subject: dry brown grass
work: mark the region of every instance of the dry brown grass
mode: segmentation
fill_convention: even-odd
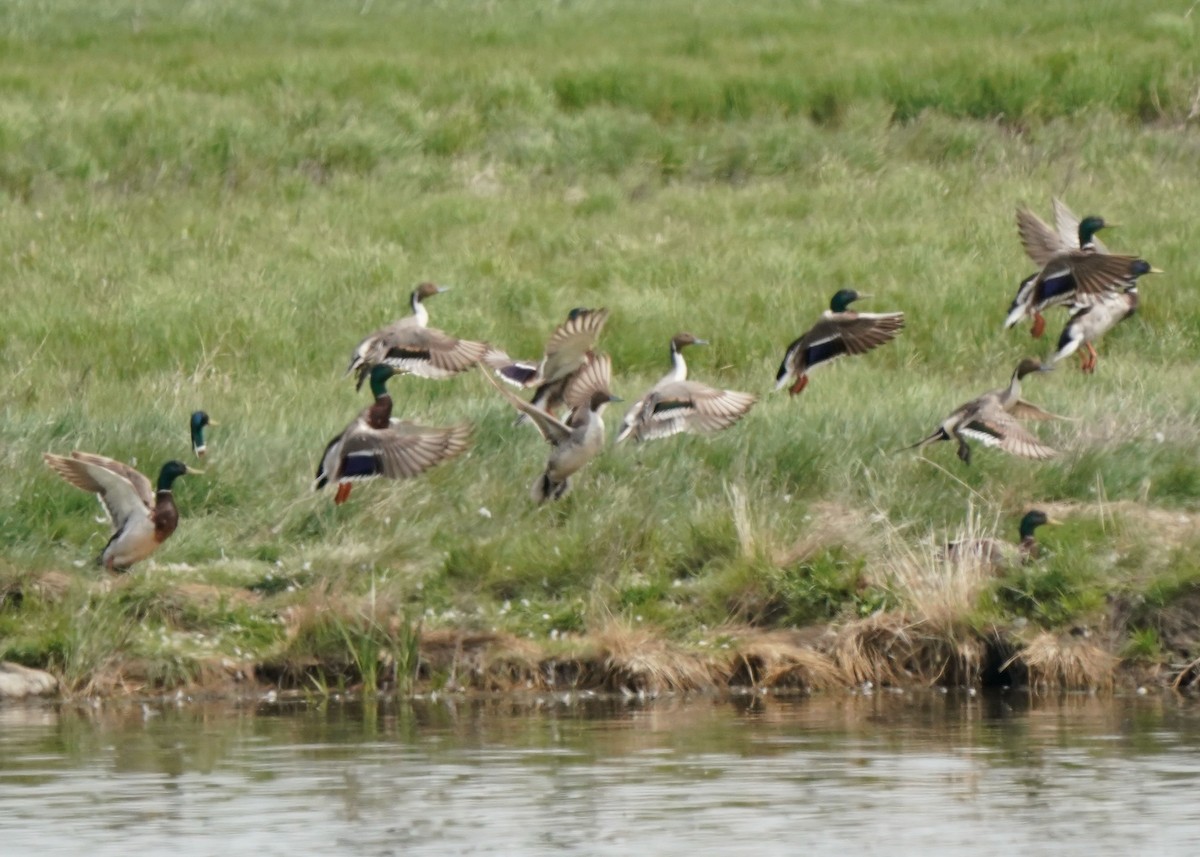
[[[538,646],[510,634],[493,632],[466,632],[451,630],[432,630],[419,633],[419,650],[418,678],[428,678],[435,674],[444,677],[446,689],[467,688],[497,692],[550,689],[554,670],[546,668],[544,654]]]
[[[1057,689],[1074,690],[1106,690],[1113,686],[1119,658],[1081,637],[1063,637],[1044,631],[1018,651],[1005,667],[1015,663],[1022,665],[1027,670],[1029,687],[1039,690]]]
[[[969,629],[950,622],[939,622],[928,619],[914,619],[903,613],[879,613],[848,624],[840,629],[833,643],[833,658],[853,683],[898,686],[943,683],[965,685],[977,683],[983,663],[986,648],[982,640]]]
[[[586,664],[581,677],[612,691],[653,693],[710,689],[724,684],[727,665],[709,655],[692,652],[668,641],[648,630],[611,625],[593,638],[591,655],[580,659]]]
[[[733,685],[811,690],[825,690],[847,686],[850,682],[844,672],[828,654],[820,650],[819,646],[823,641],[819,635],[800,631],[779,631],[767,632],[747,630],[744,635],[737,635],[727,683]]]

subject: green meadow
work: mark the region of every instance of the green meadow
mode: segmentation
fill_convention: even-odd
[[[746,634],[849,625],[885,615],[1024,642],[1073,632],[1123,662],[1171,677],[1200,654],[1194,606],[1200,599],[1200,268],[1195,251],[1200,180],[1200,14],[1185,0],[988,0],[749,2],[418,2],[18,0],[0,6],[0,547],[0,658],[52,670],[72,692],[176,687],[234,662],[317,689],[414,673],[421,633],[506,634],[554,654],[620,633],[689,651],[734,645]],[[422,423],[473,423],[472,451],[414,481],[360,484],[343,507],[311,486],[321,449],[369,400],[341,375],[359,338],[408,311],[408,293],[423,279],[453,287],[428,303],[432,326],[533,359],[572,306],[610,308],[601,346],[613,356],[615,392],[630,403],[668,369],[668,339],[684,329],[712,343],[686,352],[693,379],[762,396],[747,418],[726,433],[610,448],[578,475],[565,501],[538,509],[527,496],[548,449],[478,372],[444,382],[393,378],[397,413]],[[966,468],[948,443],[901,454],[961,402],[1006,383],[1019,358],[1051,353],[1066,314],[1054,309],[1043,340],[1001,324],[1018,281],[1034,270],[1017,241],[1013,210],[1023,201],[1049,221],[1051,196],[1120,225],[1101,236],[1113,251],[1140,254],[1167,273],[1143,280],[1141,310],[1100,342],[1098,372],[1085,377],[1072,359],[1026,382],[1026,398],[1071,419],[1032,427],[1062,455],[1042,464],[980,448]],[[176,483],[181,526],[152,559],[117,579],[91,564],[109,536],[95,499],[57,479],[40,456],[80,449],[132,462],[152,477],[167,458],[191,459],[186,420],[199,407],[213,416],[205,474]],[[893,344],[817,371],[800,397],[771,392],[779,359],[842,287],[872,294],[863,311],[904,310],[907,328]],[[1064,522],[1038,531],[1043,557],[1003,573],[947,567],[936,547],[967,532],[1015,540],[1017,520],[1038,506]],[[608,409],[610,436],[624,411]]]

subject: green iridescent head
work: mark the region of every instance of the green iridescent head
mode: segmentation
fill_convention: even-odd
[[[190,420],[190,431],[193,450],[198,457],[204,457],[206,453],[206,445],[204,431],[206,427],[219,425],[211,420],[206,412],[199,410],[192,413]]]
[[[174,481],[180,476],[189,474],[196,475],[202,474],[204,471],[196,470],[177,460],[170,460],[163,465],[160,471],[156,487],[158,491],[171,491]]]
[[[371,392],[376,399],[388,395],[386,387],[386,381],[396,374],[396,370],[392,366],[385,364],[379,364],[372,368],[369,376]]]
[[[1032,538],[1036,529],[1043,525],[1061,523],[1040,510],[1032,510],[1023,517],[1019,525],[1019,533],[1022,539]]]
[[[831,299],[830,306],[831,311],[837,313],[845,312],[848,308],[850,304],[862,298],[870,297],[851,289],[843,289],[836,292]]]
[[[1080,222],[1078,234],[1080,246],[1084,247],[1092,243],[1096,233],[1102,229],[1113,226],[1115,224],[1107,224],[1102,217],[1094,215],[1089,215]]]

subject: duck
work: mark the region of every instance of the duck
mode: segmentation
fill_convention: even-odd
[[[206,427],[218,427],[219,423],[210,419],[209,415],[203,410],[197,410],[192,413],[190,419],[190,427],[191,441],[194,454],[199,458],[203,459],[207,451],[204,432]]]
[[[1027,254],[1039,267],[1038,271],[1021,281],[1005,321],[1005,329],[1010,328],[1026,317],[1033,317],[1032,336],[1037,338],[1043,335],[1046,323],[1042,311],[1049,306],[1075,304],[1081,306],[1101,298],[1106,294],[1123,291],[1132,285],[1143,275],[1162,272],[1143,259],[1134,256],[1109,253],[1095,236],[1100,230],[1115,227],[1096,214],[1080,219],[1073,238],[1068,229],[1077,219],[1061,201],[1055,200],[1059,230],[1055,231],[1025,206],[1017,208],[1018,231]]]
[[[355,347],[345,375],[356,374],[356,389],[360,389],[375,365],[386,364],[400,372],[427,379],[442,380],[458,375],[477,364],[490,347],[487,343],[457,338],[428,325],[429,315],[423,301],[450,288],[423,281],[412,293],[410,299],[412,314],[377,330],[365,338]]]
[[[131,465],[96,454],[74,451],[67,457],[46,452],[43,457],[45,463],[71,485],[97,495],[112,525],[112,534],[95,562],[111,572],[125,572],[136,563],[149,557],[177,530],[179,513],[173,497],[173,486],[176,479],[186,474],[197,475],[204,473],[176,460],[169,460],[161,466],[155,488],[148,478]]]
[[[1138,307],[1139,299],[1137,286],[1133,285],[1120,292],[1106,294],[1089,304],[1074,308],[1072,313],[1059,338],[1056,352],[1048,359],[1052,365],[1076,352],[1082,345],[1087,353],[1081,353],[1081,370],[1086,374],[1094,373],[1098,359],[1094,343],[1118,324],[1133,315]]]
[[[603,450],[605,442],[604,410],[609,403],[622,401],[610,392],[611,358],[606,354],[600,354],[587,361],[580,373],[574,376],[564,392],[566,402],[578,402],[564,421],[524,400],[505,388],[490,374],[485,374],[488,379],[516,408],[527,416],[552,449],[542,473],[533,481],[530,491],[531,498],[539,505],[549,500],[559,500],[567,494],[571,487],[570,479]]]
[[[905,449],[922,449],[933,442],[954,440],[958,442],[957,456],[968,466],[971,462],[971,450],[966,441],[968,437],[989,446],[996,446],[1012,455],[1037,460],[1045,460],[1058,454],[1056,450],[1042,443],[1017,420],[1032,420],[1063,419],[1058,415],[1048,412],[1021,398],[1021,381],[1032,373],[1049,371],[1050,367],[1033,358],[1025,358],[1018,364],[1007,386],[987,392],[958,407],[945,418],[931,434]]]
[[[1041,510],[1034,509],[1024,515],[1019,524],[1019,542],[1015,545],[997,538],[977,538],[948,543],[945,547],[943,556],[948,562],[959,563],[973,559],[994,568],[1001,569],[1031,561],[1039,557],[1039,546],[1034,533],[1037,528],[1046,525],[1057,525],[1061,523]]]
[[[494,371],[497,377],[520,389],[535,388],[531,403],[536,407],[554,415],[571,406],[565,401],[564,394],[572,379],[579,375],[595,356],[594,348],[610,313],[606,308],[575,307],[569,311],[566,320],[556,328],[546,345],[541,359],[537,362],[516,360],[500,349],[493,348],[483,357],[483,362]],[[527,418],[523,411],[518,422]]]
[[[776,376],[776,391],[787,386],[791,395],[798,395],[808,385],[808,373],[825,363],[844,355],[859,355],[893,340],[904,326],[904,314],[900,312],[878,313],[860,313],[847,309],[852,302],[871,297],[851,289],[842,289],[835,293],[830,302],[830,307],[812,327],[789,345]]]
[[[629,408],[623,420],[615,442],[619,443],[631,437],[637,442],[667,437],[683,432],[714,432],[730,427],[744,416],[756,402],[756,396],[742,392],[718,389],[687,379],[687,366],[682,353],[686,346],[709,344],[688,332],[679,332],[670,341],[671,370]]]
[[[342,505],[349,497],[354,483],[376,478],[403,479],[416,477],[427,470],[460,454],[468,448],[471,429],[470,425],[462,424],[445,427],[429,427],[393,418],[393,401],[385,385],[398,370],[383,362],[372,367],[368,376],[374,403],[366,408],[341,432],[326,445],[317,469],[314,490],[320,490],[331,482],[337,483],[334,505]]]

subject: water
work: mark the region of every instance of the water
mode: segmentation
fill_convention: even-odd
[[[223,704],[172,706],[109,705],[99,710],[46,707],[0,707],[0,855],[363,855],[783,855],[1200,854],[1200,704],[1167,695],[1121,699],[920,693],[834,694],[795,699],[747,697],[635,702],[569,697],[312,705]]]

